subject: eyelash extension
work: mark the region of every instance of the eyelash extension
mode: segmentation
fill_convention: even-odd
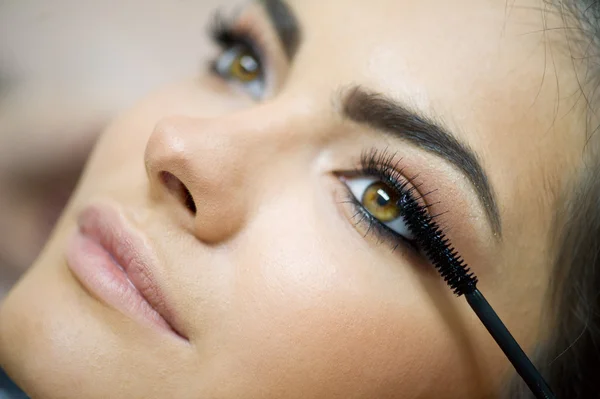
[[[402,216],[417,245],[457,297],[464,296],[472,309],[530,389],[536,398],[551,399],[555,397],[550,387],[530,360],[480,291],[477,287],[478,279],[458,252],[452,245],[441,228],[423,205],[419,204],[410,190],[398,191],[405,194],[401,197],[402,205]],[[391,162],[391,158],[385,156],[384,161]],[[368,165],[373,164],[369,160]]]
[[[398,167],[402,159],[396,159],[396,154],[383,150],[372,149],[362,153],[359,162],[359,166],[354,170],[353,174],[368,176],[378,179],[385,183],[399,195],[403,203],[399,204],[402,213],[400,217],[404,217],[405,209],[402,204],[408,202],[405,200],[411,197],[417,204],[419,200],[424,198],[427,194],[415,197],[416,188],[413,184],[416,177],[410,178],[406,178]],[[355,213],[354,217],[360,217],[356,224],[366,224],[366,231],[365,236],[371,233],[375,235],[380,241],[389,243],[392,247],[392,251],[395,251],[401,243],[405,243],[413,250],[418,253],[422,250],[417,242],[408,239],[399,234],[381,222],[365,209],[357,198],[348,190],[347,201],[354,207]]]
[[[216,44],[223,50],[236,46],[241,46],[249,50],[262,67],[263,65],[264,53],[258,33],[253,29],[246,25],[237,26],[237,21],[239,16],[239,12],[235,12],[228,15],[222,9],[218,9],[214,14],[211,21],[208,26],[208,34],[212,41]],[[216,71],[216,60],[212,60],[210,63],[211,70]]]

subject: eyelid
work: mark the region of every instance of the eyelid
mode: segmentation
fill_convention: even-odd
[[[380,239],[370,231],[368,239],[363,238],[369,224],[361,224],[362,228],[353,227],[361,216],[355,216],[357,211],[347,187],[340,179],[346,175],[355,176],[366,171],[369,176],[380,177],[379,173],[370,173],[374,169],[389,166],[394,170],[385,172],[398,177],[401,182],[407,181],[415,187],[414,198],[428,215],[439,225],[455,247],[460,249],[461,255],[470,259],[489,259],[498,253],[498,246],[486,233],[488,228],[486,219],[473,197],[465,194],[466,183],[453,178],[455,172],[445,170],[443,165],[429,163],[429,158],[409,149],[390,147],[386,143],[372,142],[360,143],[360,147],[353,150],[343,146],[331,155],[324,171],[333,177],[340,190],[340,195],[335,196],[336,207],[350,233],[356,233],[357,239],[370,243],[374,252],[395,248],[398,239]],[[405,245],[401,242],[397,250],[404,255],[410,255],[415,264],[425,266],[429,271],[431,266],[430,262],[417,245]]]
[[[366,175],[377,178],[385,182],[399,192],[407,192],[422,206],[428,210],[432,204],[427,204],[426,197],[438,190],[433,190],[425,193],[421,192],[422,182],[418,181],[420,175],[416,174],[412,177],[407,175],[406,169],[403,165],[403,158],[398,156],[393,152],[389,152],[387,149],[381,150],[374,148],[362,153],[359,160],[358,165],[349,176]]]
[[[383,222],[371,215],[352,191],[348,183],[348,179],[367,178],[383,182],[402,196],[408,195],[418,202],[428,214],[431,206],[427,204],[426,197],[437,190],[423,194],[420,190],[421,183],[417,182],[418,175],[410,177],[406,175],[406,169],[402,166],[403,158],[397,157],[397,153],[373,148],[362,153],[356,167],[350,171],[335,171],[336,178],[343,184],[348,196],[345,202],[351,204],[360,218],[358,224],[366,220],[370,223],[367,233],[374,229],[381,240],[390,242],[394,249],[401,243],[406,243],[410,248],[419,252],[416,244],[392,229]]]
[[[384,182],[399,193],[408,192],[419,204],[428,209],[432,206],[426,203],[426,197],[434,191],[422,194],[419,189],[421,185],[415,181],[418,177],[409,178],[404,176],[402,170],[390,170],[384,173],[371,169],[372,167],[365,169],[360,167],[351,171],[341,172],[337,172],[336,174],[340,180],[346,184],[347,179],[368,178]],[[382,165],[381,168],[388,168]]]
[[[264,12],[260,6],[253,4],[242,10],[228,16],[220,12],[215,18],[215,26],[211,29],[213,32],[222,32],[226,31],[233,35],[233,38],[247,46],[260,58],[261,65],[265,82],[265,93],[263,98],[271,97],[278,90],[282,83],[285,73],[289,67],[284,52],[273,28]],[[216,42],[221,42],[223,46],[232,44],[224,42],[222,39],[215,37]]]

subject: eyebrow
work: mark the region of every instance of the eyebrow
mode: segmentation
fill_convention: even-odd
[[[501,238],[501,222],[497,202],[488,177],[475,152],[465,143],[461,141],[446,128],[419,112],[412,109],[408,106],[379,93],[371,92],[359,86],[353,86],[342,95],[343,116],[357,123],[366,125],[405,141],[417,147],[435,155],[450,163],[466,176],[474,188],[477,195],[484,208],[493,233]]]
[[[286,57],[291,61],[294,57],[298,49],[301,39],[301,32],[298,20],[289,5],[282,0],[259,0],[258,3],[263,6],[276,32],[278,37],[282,44],[286,54]]]

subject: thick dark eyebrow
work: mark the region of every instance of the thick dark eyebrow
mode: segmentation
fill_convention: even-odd
[[[343,116],[355,122],[366,125],[405,141],[428,152],[440,157],[451,164],[464,174],[473,186],[484,208],[493,233],[501,238],[501,221],[495,196],[486,173],[478,158],[477,154],[465,143],[461,141],[447,129],[431,119],[401,103],[379,93],[371,92],[359,86],[355,86],[348,90],[343,90]]]
[[[279,38],[286,53],[287,58],[291,61],[294,57],[298,49],[301,38],[301,32],[299,23],[294,13],[287,3],[282,0],[260,0],[257,2],[263,6]]]

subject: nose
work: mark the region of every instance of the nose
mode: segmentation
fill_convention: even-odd
[[[152,196],[159,201],[169,201],[177,211],[193,219],[194,233],[199,240],[211,244],[229,239],[241,229],[247,219],[249,207],[248,192],[248,170],[249,154],[253,147],[248,141],[230,132],[235,128],[217,120],[182,117],[170,117],[162,120],[156,125],[148,141],[145,153],[145,164],[150,183]]]

